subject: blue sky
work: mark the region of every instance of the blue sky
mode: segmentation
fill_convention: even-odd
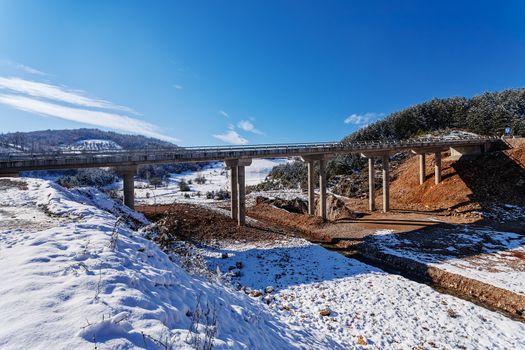
[[[389,113],[435,97],[466,96],[525,85],[525,2],[519,1],[179,1],[57,1],[0,0],[0,132],[62,128],[95,127],[127,133],[138,133],[173,140],[182,145],[197,145],[321,141],[338,140],[360,127]]]

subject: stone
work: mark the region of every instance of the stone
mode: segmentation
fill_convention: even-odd
[[[258,290],[253,290],[252,292],[251,290],[250,296],[251,296],[256,298],[261,296],[262,294],[262,292]]]
[[[331,314],[331,310],[327,308],[323,309],[322,308],[319,312],[321,316],[325,316],[325,317],[330,315]]]
[[[328,220],[334,221],[344,219],[355,219],[359,217],[359,213],[357,213],[348,208],[343,200],[337,196],[331,194],[327,196],[327,216]],[[316,199],[316,215],[319,215],[320,211],[319,205],[319,201],[320,200]]]
[[[225,252],[221,254],[221,258],[224,259],[228,258],[228,253]]]
[[[265,288],[265,293],[268,294],[272,293],[274,291],[274,287],[270,286],[269,286]]]

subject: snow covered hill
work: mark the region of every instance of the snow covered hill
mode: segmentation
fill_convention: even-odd
[[[151,242],[132,229],[133,223],[146,221],[143,217],[116,203],[100,192],[92,189],[82,189],[70,192],[48,181],[31,179],[17,180],[0,179],[0,218],[2,225],[0,232],[0,307],[0,349],[118,349],[141,348],[151,349],[194,348],[197,343],[203,344],[209,334],[214,335],[214,349],[271,349],[308,348],[304,342],[306,331],[295,331],[276,319],[256,301],[220,283],[190,275]],[[118,225],[120,215],[128,217]]]

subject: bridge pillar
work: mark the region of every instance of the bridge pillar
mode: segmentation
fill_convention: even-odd
[[[368,157],[369,182],[369,210],[374,212],[375,208],[375,178],[374,161],[374,157]]]
[[[137,171],[137,166],[126,166],[124,167],[117,167],[116,170],[122,175],[123,179],[123,201],[126,206],[134,210],[134,177]]]
[[[238,200],[238,167],[233,165],[230,169],[230,176],[231,198],[231,218],[235,220],[238,220],[239,201]]]
[[[245,215],[246,206],[245,199],[245,166],[239,166],[238,169],[238,226],[242,226],[245,225],[245,220],[246,222]]]
[[[382,177],[383,183],[383,212],[388,212],[390,208],[389,197],[389,157],[388,155],[384,155],[382,159]]]
[[[320,167],[319,179],[320,187],[320,215],[323,220],[327,220],[327,207],[326,180],[327,182],[326,175],[326,162],[323,158],[319,161]]]
[[[224,162],[229,169],[230,167],[231,180],[231,215],[232,219],[237,220],[239,226],[245,225],[246,217],[245,184],[245,167],[250,165],[252,161],[251,159],[229,159]]]
[[[308,214],[311,215],[315,215],[315,161],[311,160],[307,162],[308,172]]]
[[[435,152],[435,184],[439,184],[441,181],[441,152]]]
[[[425,153],[420,153],[419,155],[418,153],[419,163],[419,181],[420,185],[424,184],[426,177],[426,170]]]

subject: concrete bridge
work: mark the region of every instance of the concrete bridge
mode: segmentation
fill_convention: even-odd
[[[16,176],[23,171],[108,167],[113,167],[123,175],[124,203],[132,209],[134,205],[134,176],[139,165],[147,164],[180,163],[214,161],[224,161],[231,174],[231,216],[242,226],[245,222],[245,167],[250,165],[253,158],[269,158],[300,157],[308,164],[308,186],[309,214],[314,215],[315,211],[315,164],[319,163],[320,216],[326,220],[326,189],[327,185],[326,170],[326,162],[337,155],[352,154],[359,154],[369,159],[369,210],[376,210],[375,197],[375,183],[374,164],[376,159],[382,159],[383,211],[387,212],[389,208],[389,156],[401,151],[410,151],[418,155],[420,164],[419,178],[421,185],[425,180],[425,154],[435,153],[435,183],[441,182],[441,153],[450,149],[451,156],[456,158],[469,154],[478,154],[489,150],[493,142],[499,141],[497,137],[462,137],[460,138],[423,138],[399,141],[379,141],[343,143],[339,142],[242,146],[226,147],[202,147],[130,150],[92,151],[62,151],[42,153],[0,153],[0,176]]]

